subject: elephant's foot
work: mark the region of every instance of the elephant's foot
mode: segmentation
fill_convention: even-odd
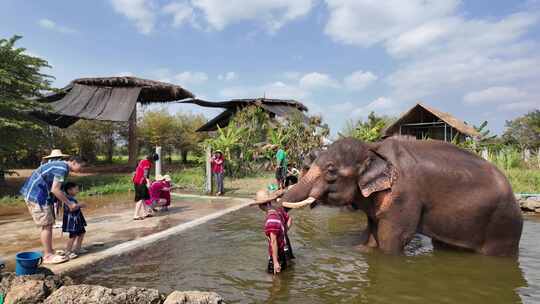
[[[373,247],[367,246],[367,244],[361,244],[354,247],[355,250],[361,253],[371,253],[376,249]]]
[[[370,234],[367,242],[365,245],[371,248],[377,248],[378,246],[378,244],[373,234]]]
[[[367,237],[367,240],[362,244],[355,246],[355,250],[359,251],[363,253],[369,253],[373,251],[374,249],[378,247],[377,241],[376,240],[373,234],[370,233]]]

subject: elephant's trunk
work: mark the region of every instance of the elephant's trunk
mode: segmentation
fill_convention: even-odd
[[[321,176],[321,170],[317,165],[313,165],[307,173],[303,176],[299,182],[286,192],[283,195],[280,200],[284,205],[284,206],[289,208],[302,207],[312,203],[316,200],[309,198],[315,181]],[[298,202],[303,206],[296,206],[293,204]]]

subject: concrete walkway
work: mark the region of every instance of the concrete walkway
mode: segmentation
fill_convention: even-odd
[[[68,273],[112,256],[119,255],[140,248],[221,216],[247,206],[252,201],[247,199],[220,197],[212,197],[193,195],[188,194],[184,195],[175,193],[169,212],[158,213],[153,217],[138,221],[132,220],[134,203],[128,199],[132,196],[127,194],[90,200],[88,209],[84,211],[88,225],[83,247],[90,250],[89,254],[82,255],[78,258],[62,264],[46,266],[55,272]],[[16,218],[4,219],[0,218],[0,229],[2,233],[0,239],[0,255],[7,263],[8,269],[14,269],[14,257],[17,251],[41,251],[39,240],[39,230],[32,222],[30,216],[27,214]],[[54,243],[55,249],[64,249],[68,234],[62,234],[60,229],[54,229]]]

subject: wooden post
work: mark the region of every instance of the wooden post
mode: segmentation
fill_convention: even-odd
[[[484,159],[489,161],[489,152],[487,148],[485,146],[481,152],[482,158],[484,158]]]
[[[162,152],[162,147],[160,146],[156,146],[156,153],[158,156],[158,160],[156,161],[155,168],[155,175],[161,175],[162,169],[162,155],[161,150]]]
[[[128,135],[128,162],[129,166],[134,167],[135,167],[137,163],[138,150],[137,143],[136,124],[137,120],[136,116],[137,106],[135,105],[131,116],[129,120]]]
[[[208,195],[212,193],[212,179],[211,164],[210,160],[212,156],[211,146],[207,146],[206,149],[206,170],[205,187],[205,191]]]

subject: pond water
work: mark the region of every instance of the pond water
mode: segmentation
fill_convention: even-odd
[[[429,239],[417,235],[408,247],[406,256],[390,256],[379,253],[361,254],[351,248],[359,243],[359,233],[365,225],[363,213],[320,207],[312,210],[303,210],[292,213],[295,222],[290,234],[296,257],[294,264],[274,279],[265,272],[267,245],[262,231],[263,213],[254,208],[244,209],[203,225],[145,250],[136,252],[103,262],[88,273],[80,273],[78,280],[86,283],[117,287],[139,286],[158,289],[166,293],[175,290],[206,290],[219,292],[229,303],[535,303],[540,302],[540,244],[536,239],[540,232],[540,220],[532,218],[526,219],[519,259],[489,257],[463,252],[433,251]]]

